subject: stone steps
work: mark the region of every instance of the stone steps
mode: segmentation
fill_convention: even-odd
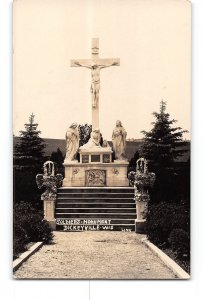
[[[89,193],[73,193],[69,192],[65,193],[59,193],[58,195],[59,199],[66,199],[73,198],[71,199],[77,198],[75,199],[83,198],[87,199],[90,198],[97,199],[99,195],[103,198],[108,198],[109,200],[111,191],[108,193]],[[121,199],[119,198],[126,199],[132,199],[132,193],[112,193],[111,195],[111,199],[114,198]]]
[[[58,189],[58,193],[60,193],[60,194],[65,192],[72,193],[107,193],[111,192],[116,193],[132,193],[133,189],[132,187],[63,187]]]
[[[84,214],[92,214],[94,213],[101,214],[105,213],[112,214],[114,213],[117,214],[121,213],[135,215],[134,208],[98,208],[83,208],[79,207],[81,208],[72,208],[74,209],[68,208],[57,208],[56,210],[56,214],[64,213],[62,214],[70,213],[74,214],[72,213],[79,214],[77,213]]]
[[[80,218],[89,219],[96,218],[111,219],[115,219],[113,218],[119,219],[117,218],[127,219],[131,218],[135,219],[135,213],[115,213],[108,212],[98,213],[100,212],[94,213],[96,212],[92,213],[89,212],[85,213],[67,213],[61,212],[63,213],[56,213],[56,218],[76,218],[76,219]]]
[[[116,201],[115,203],[109,202],[83,202],[83,207],[86,208],[105,208],[103,207],[112,208],[118,208],[118,204]],[[81,206],[82,202],[58,202],[56,208],[56,209],[61,208],[77,208]],[[120,203],[120,208],[134,208],[135,210],[135,203],[122,203],[124,202]]]
[[[135,231],[135,226],[136,212],[135,203],[133,199],[134,195],[132,188],[120,188],[62,188],[58,189],[55,214],[57,224],[55,229],[66,231],[80,231],[87,230],[94,231],[98,230],[127,231]]]
[[[67,198],[63,197],[65,198],[58,197],[58,202],[68,203],[103,203],[130,203],[134,204],[136,202],[132,199],[134,198],[121,198],[123,197],[117,198],[104,198],[99,195],[99,196],[95,198],[91,197],[85,198],[82,196],[82,198],[70,198],[72,197]]]

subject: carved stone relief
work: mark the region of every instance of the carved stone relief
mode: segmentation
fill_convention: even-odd
[[[85,177],[86,182],[86,186],[106,186],[106,171],[104,170],[100,170],[94,169],[96,170],[87,170],[86,173],[86,179]]]

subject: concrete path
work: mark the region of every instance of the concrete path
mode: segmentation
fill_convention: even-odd
[[[175,274],[164,265],[161,260],[144,245],[140,241],[143,236],[130,232],[106,232],[102,231],[94,232],[86,231],[88,232],[55,232],[54,244],[50,245],[45,245],[36,253],[25,262],[14,274],[14,278],[27,278],[72,279],[173,279],[177,278]]]

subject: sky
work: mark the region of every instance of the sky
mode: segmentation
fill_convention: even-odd
[[[13,7],[13,133],[18,136],[20,130],[24,129],[24,124],[29,120],[29,115],[33,113],[44,138],[64,138],[67,129],[71,123],[76,122],[80,124],[91,123],[91,96],[90,91],[91,77],[90,70],[83,68],[70,68],[70,59],[86,59],[91,58],[91,38],[99,38],[99,57],[104,58],[120,58],[120,66],[107,68],[101,71],[101,84],[99,105],[100,115],[100,129],[104,138],[110,140],[117,119],[121,120],[123,125],[127,132],[127,138],[142,138],[141,130],[151,130],[154,119],[152,112],[159,110],[159,106],[162,99],[167,102],[167,111],[173,119],[178,120],[177,125],[189,131],[184,137],[190,139],[191,87],[191,9],[189,1],[180,0],[53,0],[15,0]]]

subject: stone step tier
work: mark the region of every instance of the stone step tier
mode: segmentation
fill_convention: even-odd
[[[55,212],[56,224],[56,230],[65,231],[135,231],[136,208],[134,198],[134,192],[133,188],[127,187],[108,188],[104,187],[96,188],[87,188],[89,187],[79,188],[67,187],[58,189]]]

